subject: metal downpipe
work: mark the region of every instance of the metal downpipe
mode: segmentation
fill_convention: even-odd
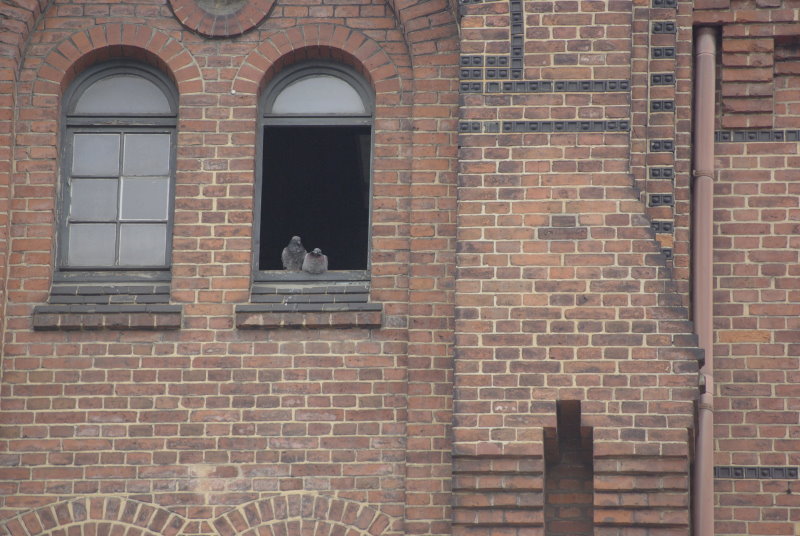
[[[693,176],[692,269],[692,306],[694,323],[700,346],[705,352],[705,363],[701,370],[704,391],[700,396],[698,407],[698,423],[693,490],[694,536],[714,536],[714,494],[713,463],[714,448],[713,417],[714,370],[713,359],[713,184],[715,172],[714,138],[715,116],[716,52],[716,30],[706,27],[697,30],[695,45],[695,76]]]

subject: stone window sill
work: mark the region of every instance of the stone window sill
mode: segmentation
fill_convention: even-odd
[[[345,329],[350,328],[373,329],[382,327],[382,304],[369,302],[369,274],[364,271],[332,271],[318,277],[300,272],[256,272],[251,293],[251,303],[237,306],[236,311],[236,326],[241,329]]]
[[[380,328],[382,324],[382,308],[381,304],[363,303],[337,304],[250,304],[236,306],[236,326],[241,329],[345,329],[349,328],[372,329]]]
[[[116,305],[93,305],[89,304],[77,305],[59,304],[55,305],[42,305],[34,308],[33,317],[33,328],[40,331],[77,330],[173,330],[181,328],[181,317],[182,309],[180,305],[166,305],[162,304],[152,305],[138,304]]]
[[[35,307],[33,314],[33,326],[35,330],[169,330],[181,328],[181,305],[169,305],[171,276],[168,270],[145,271],[59,271],[54,274],[48,304]]]

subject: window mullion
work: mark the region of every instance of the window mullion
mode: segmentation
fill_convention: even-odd
[[[120,266],[121,231],[122,217],[122,183],[123,169],[125,150],[125,146],[127,142],[126,133],[124,130],[120,134],[120,147],[118,167],[119,172],[117,179],[117,199],[116,224],[116,237],[115,266]]]
[[[164,270],[168,268],[174,191],[173,180],[175,161],[174,133],[177,123],[177,94],[171,84],[152,68],[130,62],[112,62],[91,69],[79,77],[66,93],[63,124],[66,129],[62,175],[64,181],[63,196],[59,203],[59,265],[61,269],[89,275],[99,270],[134,271]],[[133,177],[127,184],[125,177]]]

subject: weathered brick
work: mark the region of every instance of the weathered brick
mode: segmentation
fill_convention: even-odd
[[[700,351],[690,323],[692,23],[721,25],[719,129],[796,131],[799,96],[796,12],[774,0],[679,1],[674,9],[627,2],[467,2],[460,6],[460,36],[448,2],[16,2],[0,8],[0,280],[3,281],[3,458],[9,474],[2,489],[3,531],[31,536],[51,532],[90,534],[128,530],[175,534],[334,533],[344,525],[360,534],[688,534],[688,430],[692,427]],[[107,312],[44,309],[54,263],[61,96],[81,70],[113,56],[141,60],[165,72],[176,83],[180,99],[171,303],[183,311]],[[279,312],[250,307],[257,118],[261,88],[283,67],[305,60],[335,60],[357,68],[376,90],[370,303],[380,307],[358,311]],[[797,140],[717,143],[715,184],[716,458],[732,465],[792,466],[797,423]],[[782,481],[717,480],[717,534],[792,534],[797,516]],[[581,400],[583,426],[593,428],[594,468],[553,462],[556,400]],[[628,121],[623,132],[503,132],[503,121]],[[490,82],[590,82],[589,88],[541,93],[487,89]],[[480,92],[459,93],[458,50],[469,61],[479,58]],[[488,76],[489,62],[521,59],[505,79]],[[674,223],[654,240],[648,218]],[[675,21],[675,33],[652,33],[652,22]],[[651,113],[651,100],[675,103],[675,111]],[[590,83],[623,80],[625,89],[601,90]],[[648,207],[650,195],[672,196],[672,203]],[[650,151],[653,139],[674,143],[669,151]],[[674,76],[674,84],[652,85],[656,73]],[[672,170],[665,179],[651,175],[653,168]],[[582,472],[581,487],[564,467]]]

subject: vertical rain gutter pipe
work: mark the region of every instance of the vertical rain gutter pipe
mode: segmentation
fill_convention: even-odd
[[[713,422],[713,253],[713,186],[715,171],[714,136],[715,117],[716,51],[716,32],[714,28],[705,27],[697,29],[695,45],[695,83],[693,156],[692,289],[692,306],[695,329],[701,347],[705,354],[705,362],[700,371],[702,392],[698,402],[698,427],[696,441],[696,455],[693,479],[693,494],[694,536],[714,536],[714,492],[713,465],[714,445]]]

